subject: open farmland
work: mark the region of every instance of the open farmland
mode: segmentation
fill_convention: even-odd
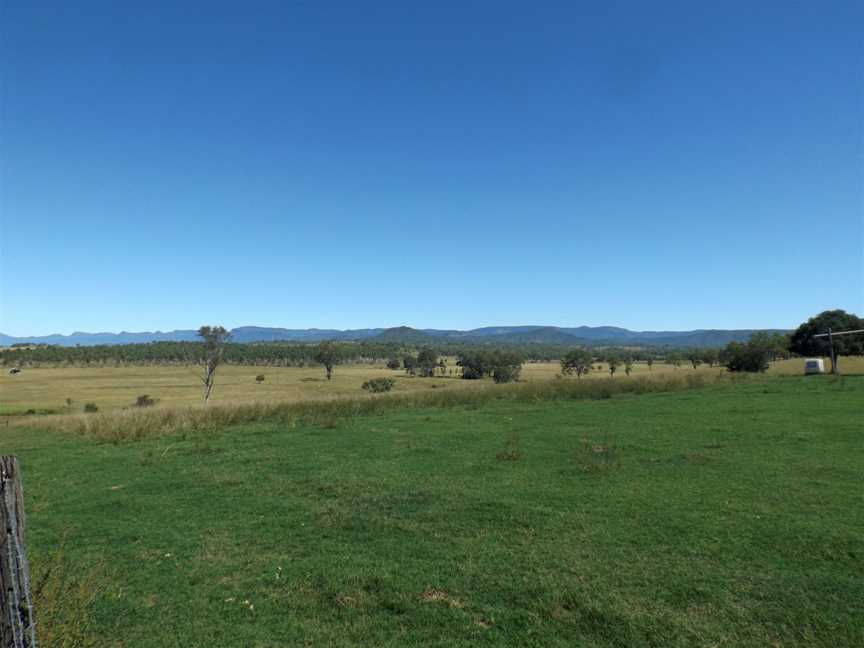
[[[32,410],[39,414],[67,414],[80,412],[85,403],[94,402],[102,412],[131,407],[138,396],[146,394],[158,401],[157,407],[197,405],[201,403],[200,366],[155,366],[27,368],[19,375],[10,375],[4,371],[0,377],[0,416],[18,416]],[[380,364],[347,364],[336,367],[332,381],[326,381],[322,367],[289,367],[225,365],[218,370],[211,403],[228,403],[294,401],[362,396],[361,386],[367,379],[386,376],[396,379],[394,393],[407,393],[432,389],[470,389],[486,385],[489,381],[461,380],[454,376],[427,378],[409,376],[403,371],[390,370]],[[561,368],[557,362],[525,363],[521,376],[522,381],[554,380]],[[679,368],[658,362],[650,369],[643,363],[634,364],[633,376],[682,375],[695,372],[686,362]],[[803,361],[794,359],[772,363],[768,373],[776,375],[800,375]],[[847,373],[864,373],[864,357],[843,358],[841,366]],[[696,372],[705,376],[725,373],[724,368],[702,365]],[[592,379],[609,379],[607,365],[598,362],[599,369],[588,375]],[[448,367],[458,374],[454,358],[448,358]],[[255,377],[262,373],[266,379],[260,384],[256,384]],[[67,407],[66,398],[72,399],[72,405]],[[618,377],[623,376],[623,368],[619,368]]]
[[[24,471],[31,561],[39,589],[37,609],[46,642],[58,636],[95,646],[470,645],[571,646],[856,646],[864,644],[864,494],[862,490],[864,377],[821,377],[727,381],[701,389],[584,401],[500,402],[445,408],[405,408],[382,415],[346,418],[325,427],[265,422],[113,445],[59,433],[11,427],[3,432],[4,451],[18,453]]]

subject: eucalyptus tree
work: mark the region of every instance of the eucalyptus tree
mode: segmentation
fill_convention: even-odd
[[[631,373],[633,368],[634,360],[633,356],[628,354],[624,358],[624,366],[625,374],[629,377]]]
[[[614,374],[616,373],[617,369],[620,364],[620,359],[617,354],[611,353],[607,355],[606,360],[609,368],[610,376],[614,378]]]
[[[205,405],[208,403],[214,383],[216,370],[222,362],[226,344],[230,338],[230,334],[223,326],[201,326],[198,331],[198,336],[202,339],[203,345],[202,361],[203,369],[201,379],[203,386],[203,398]]]
[[[331,341],[323,341],[316,346],[313,357],[314,361],[324,366],[327,380],[331,380],[334,367],[339,363],[340,357],[337,345]]]
[[[590,372],[593,361],[593,356],[587,349],[581,348],[569,350],[560,361],[562,374],[569,375],[575,373],[579,379]]]
[[[691,364],[694,370],[698,368],[698,366],[702,364],[703,360],[703,353],[697,349],[692,349],[687,352],[687,358]]]
[[[421,376],[426,377],[433,377],[436,369],[438,366],[438,355],[436,351],[429,347],[424,347],[419,352],[417,358],[417,368]]]

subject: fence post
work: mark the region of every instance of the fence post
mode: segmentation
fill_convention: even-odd
[[[29,572],[25,548],[25,519],[19,466],[16,456],[0,456],[0,648],[37,648],[31,596]]]

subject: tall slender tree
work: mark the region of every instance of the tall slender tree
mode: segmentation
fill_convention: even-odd
[[[214,383],[216,370],[223,360],[225,346],[230,338],[230,333],[223,326],[201,326],[198,331],[198,336],[203,340],[203,350],[202,359],[203,369],[201,378],[203,386],[203,398],[205,405],[208,403]]]

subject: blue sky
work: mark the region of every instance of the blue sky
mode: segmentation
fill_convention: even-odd
[[[399,324],[456,329],[497,324],[618,325],[636,329],[790,327],[828,307],[864,313],[864,2],[593,3],[483,2],[81,2],[4,3],[2,11],[2,112],[0,116],[0,331],[13,335],[190,328],[206,323],[345,328]]]

